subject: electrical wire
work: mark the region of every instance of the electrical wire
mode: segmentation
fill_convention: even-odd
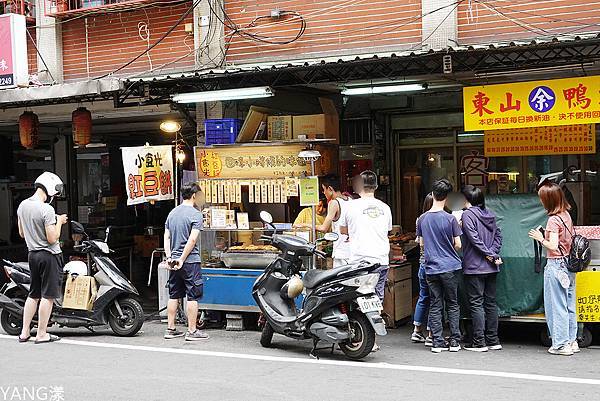
[[[419,44],[413,46],[410,50],[415,50],[423,46],[423,44],[427,42],[440,28],[445,22],[457,9],[461,3],[465,1],[466,0],[460,0],[458,1],[457,1],[455,6],[450,11],[439,23],[430,33],[427,37],[422,40]]]
[[[147,53],[152,49],[162,42],[166,37],[174,31],[177,27],[196,7],[203,0],[196,0],[188,9],[185,13],[182,14],[180,18],[176,21],[174,25],[170,28],[154,43],[145,50],[129,61],[111,72],[105,74],[95,79],[101,79],[120,71],[132,64]]]
[[[562,22],[574,24],[580,24],[580,22],[575,20],[560,18],[554,16],[550,16],[532,13],[532,12],[521,10],[516,10],[505,5],[499,4],[494,7],[499,8],[506,10],[513,13],[517,13],[533,17],[545,19],[551,22]],[[596,23],[586,23],[581,25],[577,30],[586,28],[591,27],[600,27],[600,24]],[[501,3],[505,2],[505,0],[496,0],[496,2]],[[568,32],[574,32],[573,30]]]
[[[38,48],[36,43],[28,29],[26,29],[27,34],[29,37],[31,41],[34,46],[37,53],[51,78],[53,82],[56,82],[50,70],[43,57]]]

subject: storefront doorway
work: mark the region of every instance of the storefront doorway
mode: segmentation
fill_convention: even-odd
[[[593,194],[600,195],[600,181],[595,173],[600,162],[599,155],[554,155],[532,156],[484,157],[483,133],[473,132],[467,133],[457,130],[433,130],[417,132],[394,131],[395,141],[396,173],[398,178],[397,197],[400,201],[397,207],[402,227],[408,231],[414,231],[416,218],[420,215],[423,200],[436,179],[447,178],[458,192],[463,185],[469,184],[481,187],[486,194],[494,194],[506,195],[524,193],[535,193],[538,182],[543,175],[562,171],[572,167],[583,172],[570,177],[574,182],[568,184],[580,211],[579,225],[600,224],[600,205],[596,206],[591,201]],[[450,198],[450,208],[460,208],[461,204],[460,196],[455,195]]]

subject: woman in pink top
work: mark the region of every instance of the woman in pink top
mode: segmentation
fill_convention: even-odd
[[[544,305],[546,318],[552,341],[552,347],[547,351],[552,354],[569,356],[580,351],[576,338],[577,328],[575,290],[575,274],[568,271],[566,265],[566,257],[569,253],[571,248],[572,236],[574,232],[573,224],[569,214],[570,206],[566,199],[562,190],[557,184],[545,182],[540,188],[538,192],[539,197],[549,217],[545,230],[545,236],[540,230],[531,230],[529,236],[542,244],[547,249],[547,262],[544,272]]]

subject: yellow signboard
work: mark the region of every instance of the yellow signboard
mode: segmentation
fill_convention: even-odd
[[[489,130],[581,124],[600,122],[600,76],[585,77],[481,86],[467,87],[463,88],[464,124],[465,131]]]
[[[505,156],[521,156],[575,154],[596,154],[596,145],[595,124],[574,125],[549,127],[540,127],[485,131],[484,149],[486,157]]]
[[[576,309],[578,320],[580,322],[600,322],[600,272],[596,271],[585,271],[577,274],[576,279],[576,296],[577,300]]]
[[[195,147],[195,158],[199,179],[242,179],[299,177],[311,174],[311,164],[298,157],[299,152],[306,148],[303,144],[283,145],[232,146],[212,147]],[[315,175],[321,175],[336,170],[337,159],[332,147],[324,146],[316,146],[322,156],[315,164]]]
[[[320,190],[318,177],[314,176],[303,178],[300,179],[300,206],[314,206],[318,205],[319,201],[319,194]]]

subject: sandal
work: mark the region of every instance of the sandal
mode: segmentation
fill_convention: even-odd
[[[32,336],[27,336],[26,338],[22,338],[19,334],[18,338],[18,342],[21,343],[25,343],[29,341],[31,337]]]
[[[58,336],[50,334],[48,339],[46,340],[37,340],[36,339],[35,344],[41,344],[55,342],[60,340],[61,338]]]

